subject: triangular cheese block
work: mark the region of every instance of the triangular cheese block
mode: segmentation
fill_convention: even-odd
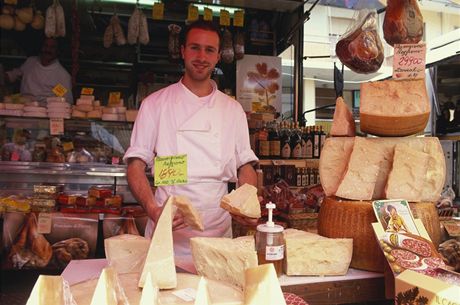
[[[103,269],[98,281],[94,292],[91,301],[91,305],[112,305],[125,304],[128,302],[125,295],[123,290],[119,283],[117,274],[114,268],[110,267],[107,267]]]
[[[233,214],[253,218],[261,218],[261,210],[260,205],[257,194],[257,188],[249,184],[243,184],[243,185],[230,193],[226,195],[222,198],[220,206],[224,209],[228,211]]]
[[[174,203],[175,205],[182,214],[184,216],[184,220],[186,224],[190,226],[192,229],[202,231],[204,230],[204,226],[200,215],[190,201],[186,196],[174,196]]]
[[[146,278],[144,286],[142,292],[141,299],[139,305],[158,305],[160,304],[159,299],[159,290],[158,286],[154,283],[155,281],[153,278],[152,274],[148,271]]]
[[[26,305],[37,305],[60,304],[65,304],[65,297],[63,280],[62,276],[56,276],[40,275],[37,280],[27,301]],[[67,292],[70,293],[70,291]]]
[[[273,264],[264,264],[256,267],[247,269],[245,273],[246,284],[244,290],[244,305],[258,305],[262,304],[267,305],[286,305],[282,290]]]
[[[334,110],[333,120],[330,132],[331,136],[344,136],[353,137],[356,135],[356,131],[354,119],[352,114],[349,108],[345,102],[342,97],[338,97],[336,100],[335,112]]]
[[[156,282],[154,283],[161,289],[171,289],[177,287],[177,277],[175,267],[173,245],[172,222],[172,207],[174,199],[171,195],[165,204],[155,229],[141,275],[138,285],[141,289],[144,285],[146,276],[148,272],[151,272]]]
[[[118,274],[131,273],[135,272],[139,273],[142,271],[143,263],[146,258],[150,243],[149,239],[138,235],[124,234],[122,235],[117,235],[104,240],[104,244],[106,257],[112,267],[114,267]]]
[[[212,304],[208,289],[208,285],[206,279],[203,277],[201,277],[198,286],[195,300],[194,305],[210,305]]]

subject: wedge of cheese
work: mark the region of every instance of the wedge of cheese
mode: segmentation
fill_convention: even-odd
[[[210,305],[212,304],[208,288],[208,285],[206,279],[202,276],[199,282],[196,294],[194,305]]]
[[[64,287],[64,279],[60,276],[39,275],[37,280],[27,301],[26,305],[37,305],[60,304],[70,304],[69,301],[72,297],[70,293],[70,289]]]
[[[382,136],[405,136],[415,134],[424,130],[428,121],[430,112],[430,104],[424,79],[418,79],[414,80],[386,80],[384,81],[361,83],[360,110],[360,127],[361,131],[372,134]]]
[[[375,183],[372,199],[403,199],[402,194],[392,193],[391,198],[385,194],[385,190],[390,172],[392,169],[397,169],[398,165],[393,168],[393,158],[396,144],[404,144],[416,151],[425,153],[431,156],[426,168],[423,179],[418,180],[418,184],[423,183],[422,191],[419,198],[414,198],[414,201],[436,201],[441,193],[444,183],[446,172],[445,158],[438,138],[434,137],[408,137],[404,138],[366,138],[366,143],[375,143],[384,157],[380,161],[379,169]],[[327,195],[336,195],[333,189],[338,189],[347,170],[351,165],[349,163],[351,154],[344,148],[354,144],[355,138],[339,138],[335,137],[327,139],[321,155],[319,166],[320,177],[322,185]],[[355,162],[352,169],[358,176],[360,171],[364,166],[364,162]],[[346,183],[356,183],[358,188],[363,178],[357,177]],[[351,194],[351,198],[343,197],[349,199],[356,199],[355,194]],[[405,184],[405,181],[401,180],[395,183]],[[362,189],[358,191],[362,194]],[[343,192],[342,196],[347,196]]]
[[[423,188],[427,182],[428,178],[426,174],[431,157],[429,154],[415,150],[405,144],[401,143],[395,146],[395,150],[392,169],[388,177],[388,181],[385,189],[386,197],[394,199],[398,196],[398,198],[403,198],[409,201],[419,201],[423,193]]]
[[[185,196],[174,196],[174,204],[182,214],[184,216],[184,220],[186,224],[190,226],[192,229],[202,231],[204,230],[204,226],[200,215],[188,198]]]
[[[116,272],[114,268],[110,267],[107,267],[103,269],[98,281],[91,300],[91,305],[110,305],[127,304],[128,301],[122,287],[121,286]]]
[[[135,272],[140,273],[143,267],[143,263],[146,258],[150,243],[149,239],[138,235],[124,234],[111,237],[104,240],[105,254],[110,265],[116,270],[118,274],[131,273]]]
[[[334,110],[333,120],[330,132],[330,136],[343,136],[354,137],[356,134],[356,129],[354,119],[352,114],[349,108],[341,96],[336,99],[335,112]]]
[[[253,218],[261,218],[261,212],[260,205],[257,194],[257,188],[249,184],[244,184],[238,188],[230,193],[226,195],[222,198],[220,206],[224,209],[228,211],[233,214]]]
[[[147,255],[138,284],[141,289],[144,285],[146,276],[148,272],[151,272],[155,280],[155,284],[161,289],[171,289],[177,287],[177,278],[174,259],[172,227],[172,207],[174,199],[171,195],[164,205],[164,207],[157,224],[151,241]]]
[[[337,196],[344,198],[356,200],[371,200],[374,192],[381,164],[384,160],[385,156],[378,144],[365,138],[356,137],[354,143],[352,151],[345,174],[336,192]]]
[[[247,269],[245,273],[246,286],[244,288],[244,305],[258,305],[262,304],[267,305],[287,305],[273,264],[264,264],[256,267]]]
[[[155,285],[154,280],[151,273],[149,272],[148,272],[145,283],[143,288],[139,305],[160,305],[159,296],[159,290],[158,286]]]
[[[286,256],[285,273],[290,276],[295,275],[343,275],[347,273],[352,258],[353,246],[353,239],[349,238],[345,238],[333,239],[321,236],[317,234],[307,232],[294,229],[288,229],[283,232],[286,246]]]
[[[194,264],[198,274],[217,281],[223,281],[242,289],[244,286],[244,270],[258,265],[257,253],[255,249],[255,242],[253,236],[247,236],[234,239],[228,238],[198,237],[191,238],[190,242]]]

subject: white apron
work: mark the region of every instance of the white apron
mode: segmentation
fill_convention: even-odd
[[[220,176],[226,161],[222,159],[223,140],[221,136],[225,112],[219,109],[219,104],[215,102],[216,94],[214,93],[209,102],[203,106],[185,122],[176,122],[174,114],[180,112],[180,102],[171,103],[171,108],[163,113],[159,128],[159,139],[156,146],[156,156],[164,156],[182,154],[187,154],[188,183],[184,185],[165,186],[157,189],[155,196],[158,203],[163,204],[170,195],[184,195],[188,197],[201,215],[204,224],[205,232],[200,232],[189,228],[173,231],[174,246],[176,265],[181,268],[191,272],[195,272],[190,250],[190,238],[196,236],[209,236],[214,237],[231,236],[231,218],[227,212],[220,207],[220,200],[227,192],[227,181],[222,181]],[[147,225],[145,235],[151,237],[154,225],[151,219]],[[186,93],[177,94],[177,99],[187,98]]]

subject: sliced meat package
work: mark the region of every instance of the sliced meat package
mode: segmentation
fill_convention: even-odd
[[[338,42],[336,46],[336,54],[343,64],[356,73],[367,74],[377,72],[382,65],[384,58],[383,46],[377,31],[377,14],[375,10],[361,10],[354,22],[349,29]]]
[[[416,0],[387,0],[387,6],[383,24],[384,38],[388,44],[392,46],[395,44],[410,44],[417,43],[422,39],[423,33],[423,17],[421,13]]]

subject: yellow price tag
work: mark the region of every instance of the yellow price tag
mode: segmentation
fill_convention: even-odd
[[[206,7],[204,8],[204,12],[203,19],[206,21],[212,21],[213,17],[213,11],[210,9]]]
[[[220,25],[225,26],[230,26],[230,15],[229,11],[225,10],[220,10]]]
[[[152,12],[152,16],[153,20],[163,20],[164,18],[164,3],[156,3],[153,5]]]
[[[109,95],[109,99],[108,106],[117,106],[119,103],[121,96],[121,92],[110,92]]]
[[[84,87],[81,89],[81,95],[93,95],[94,91],[94,88],[90,88]]]
[[[59,97],[60,97],[64,96],[67,92],[68,91],[64,86],[59,83],[59,84],[56,85],[52,90],[55,95]]]
[[[243,10],[239,10],[234,12],[233,26],[238,27],[243,27],[244,25],[244,12]]]
[[[191,4],[190,4],[188,8],[188,15],[187,20],[190,21],[194,21],[198,20],[199,16],[199,14],[198,7]]]
[[[17,0],[4,0],[4,4],[9,5],[17,5]]]
[[[62,118],[50,118],[50,135],[60,135],[64,134],[64,119]]]
[[[154,161],[154,186],[169,185],[185,184],[188,182],[187,175],[187,155],[182,155],[168,156],[160,157],[156,157]]]
[[[74,150],[74,147],[73,142],[63,142],[62,145],[64,151],[66,152]]]

